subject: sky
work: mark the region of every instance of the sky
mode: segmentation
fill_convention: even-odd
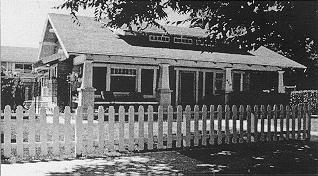
[[[42,35],[45,23],[46,18],[48,13],[58,13],[69,14],[69,10],[61,10],[53,9],[52,7],[62,4],[64,0],[1,0],[1,46],[6,46],[27,47],[38,48]],[[80,10],[77,15],[86,16],[93,16],[94,10],[91,9],[87,10]],[[176,14],[172,14],[168,19],[182,19],[186,16],[180,16]]]

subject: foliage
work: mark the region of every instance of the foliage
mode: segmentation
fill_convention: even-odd
[[[318,114],[318,91],[316,90],[306,90],[302,91],[293,91],[291,94],[290,99],[290,103],[292,106],[299,105],[309,104],[311,105],[312,113],[317,114]]]
[[[15,109],[18,105],[22,105],[23,103],[23,95],[22,91],[21,80],[18,78],[7,77],[5,73],[3,72],[3,68],[1,71],[1,109],[3,110],[6,105],[8,105],[12,106],[10,107]]]

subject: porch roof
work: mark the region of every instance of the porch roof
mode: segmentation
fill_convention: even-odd
[[[48,18],[55,32],[59,37],[61,45],[63,45],[68,55],[69,54],[89,54],[121,56],[140,57],[171,59],[201,61],[219,63],[244,64],[249,65],[254,65],[271,66],[285,68],[306,68],[306,67],[298,63],[276,53],[277,55],[264,56],[256,52],[251,52],[252,55],[233,54],[217,52],[207,52],[187,50],[164,48],[159,48],[135,46],[129,44],[122,39],[108,28],[102,28],[100,23],[95,21],[90,17],[78,17],[80,25],[73,23],[73,19],[69,15],[55,14],[49,14]],[[192,32],[194,37],[205,33],[205,30],[199,29],[193,29],[177,27],[168,27],[167,30],[171,30],[174,34],[177,30],[174,28],[180,28],[179,31],[186,31],[179,34],[183,35],[190,35]]]

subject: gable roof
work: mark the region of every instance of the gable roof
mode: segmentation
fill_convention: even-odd
[[[38,59],[38,48],[22,47],[21,47],[2,46],[1,47],[1,61],[10,62],[16,62],[31,63],[35,63]]]
[[[101,23],[95,21],[90,17],[86,17],[78,16],[80,26],[73,22],[72,18],[68,15],[56,14],[49,13],[48,18],[51,24],[60,41],[62,47],[65,48],[66,55],[73,54],[87,54],[110,55],[120,56],[143,57],[174,59],[197,61],[202,61],[222,63],[232,63],[253,65],[271,66],[285,68],[307,68],[302,65],[295,62],[285,57],[273,57],[275,58],[252,55],[246,55],[212,52],[207,52],[188,50],[164,48],[143,47],[130,45],[109,29],[101,27]],[[167,27],[168,33],[177,33],[186,35],[193,34],[194,37],[198,33],[205,34],[205,30],[194,28],[172,27]],[[148,31],[153,31],[156,29],[148,29]]]

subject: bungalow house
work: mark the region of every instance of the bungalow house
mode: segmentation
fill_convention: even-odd
[[[245,53],[228,48],[215,48],[211,42],[204,39],[207,35],[206,31],[198,28],[186,28],[170,26],[165,26],[167,33],[160,29],[153,27],[147,28],[141,32],[134,29],[130,30],[126,28],[116,29],[102,28],[100,23],[89,17],[78,17],[79,24],[73,22],[72,16],[59,14],[48,14],[40,44],[39,60],[37,64],[37,72],[44,72],[41,82],[55,82],[57,86],[51,86],[50,96],[53,104],[61,107],[69,104],[84,106],[110,104],[158,104],[162,105],[195,104],[210,96],[224,93],[227,94],[233,91],[274,89],[283,94],[284,90],[283,72],[287,68],[307,68],[264,47],[253,52]]]

